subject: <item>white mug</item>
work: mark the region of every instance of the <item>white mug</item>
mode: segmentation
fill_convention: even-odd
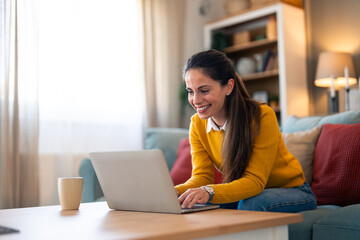
[[[79,209],[80,204],[82,195],[83,185],[83,178],[81,177],[61,177],[63,178],[58,178],[58,194],[59,196],[60,204],[63,210],[75,210]]]

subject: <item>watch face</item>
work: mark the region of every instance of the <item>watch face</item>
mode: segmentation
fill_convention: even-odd
[[[212,187],[208,186],[204,186],[205,190],[207,191],[210,196],[209,201],[211,201],[214,195],[214,189]]]
[[[214,189],[213,188],[209,186],[205,186],[206,191],[211,195],[215,194],[214,193]]]

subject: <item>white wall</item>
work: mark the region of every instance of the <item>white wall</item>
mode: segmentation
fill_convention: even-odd
[[[200,51],[204,51],[204,25],[208,22],[225,16],[226,14],[224,6],[226,0],[187,0],[186,3],[185,18],[184,41],[184,58],[183,63],[185,64],[186,60],[194,54]],[[189,104],[185,112],[182,116],[182,127],[188,128],[191,116],[194,112]],[[209,11],[204,15],[200,15],[200,8],[203,4],[209,6]]]
[[[185,28],[184,51],[184,58],[185,57],[184,61],[190,57],[197,52],[204,50],[204,37],[203,30],[204,24],[208,22],[222,17],[226,15],[224,5],[227,0],[187,0],[186,5]],[[202,4],[207,4],[210,6],[207,15],[201,15],[199,9]]]

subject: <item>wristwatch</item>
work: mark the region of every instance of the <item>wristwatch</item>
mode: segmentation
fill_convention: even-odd
[[[214,189],[210,186],[202,186],[207,192],[210,196],[209,202],[210,201],[211,201],[215,193]]]

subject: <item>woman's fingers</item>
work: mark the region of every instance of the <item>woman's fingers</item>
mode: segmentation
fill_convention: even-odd
[[[180,194],[179,192],[176,188],[174,188],[177,195],[178,198]]]
[[[197,192],[193,192],[189,194],[184,201],[182,205],[182,208],[190,208],[196,203],[198,196],[196,193]]]
[[[179,197],[178,199],[180,203],[184,203],[183,202],[190,193],[190,190],[189,192],[190,189],[188,190]]]
[[[179,201],[182,205],[182,208],[191,208],[197,203],[203,204],[207,203],[210,197],[209,195],[204,188],[196,188],[192,189],[189,189],[183,194],[179,197]]]

